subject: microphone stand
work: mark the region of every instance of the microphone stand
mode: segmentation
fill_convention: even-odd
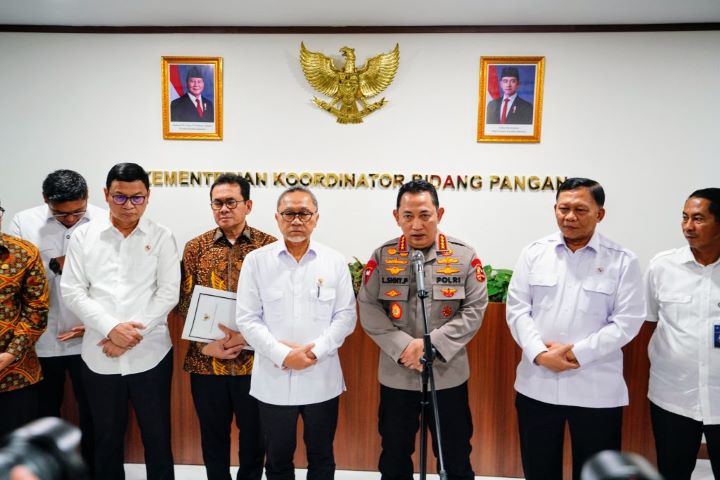
[[[417,295],[420,301],[424,330],[423,340],[424,352],[421,361],[423,363],[422,380],[421,414],[420,423],[420,480],[426,480],[427,470],[427,412],[429,404],[428,394],[431,393],[436,436],[437,437],[439,469],[438,474],[441,480],[447,480],[447,473],[444,465],[442,441],[437,398],[434,377],[433,364],[435,356],[435,351],[432,345],[425,308],[425,300],[428,296],[428,292],[424,287],[424,273],[423,268],[424,256],[416,271]]]

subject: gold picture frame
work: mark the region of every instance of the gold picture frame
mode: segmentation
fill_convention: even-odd
[[[222,140],[223,136],[223,61],[222,57],[163,56],[161,61],[162,79],[162,118],[164,139],[199,140]]]
[[[481,57],[477,134],[477,142],[539,143],[541,135],[543,96],[544,68],[545,57],[531,56],[493,56],[489,57]]]

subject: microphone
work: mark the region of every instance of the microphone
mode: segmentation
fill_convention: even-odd
[[[427,291],[425,290],[424,275],[424,265],[425,259],[422,251],[414,250],[411,259],[415,273],[416,278],[416,282],[418,294],[427,294]]]

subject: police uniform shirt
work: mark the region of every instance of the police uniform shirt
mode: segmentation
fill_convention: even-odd
[[[456,387],[469,379],[469,365],[465,347],[479,329],[488,302],[485,276],[482,265],[473,248],[458,240],[439,233],[437,241],[425,252],[425,284],[429,294],[425,304],[431,340],[438,354],[434,367],[436,388],[443,389]],[[419,391],[421,387],[420,371],[407,368],[399,363],[400,356],[411,340],[424,336],[424,324],[405,236],[387,242],[375,251],[367,265],[363,277],[363,283],[358,298],[361,324],[366,332],[380,348],[379,380],[382,385],[392,388]]]

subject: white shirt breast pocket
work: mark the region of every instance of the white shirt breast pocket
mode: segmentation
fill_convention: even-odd
[[[598,278],[592,277],[584,280],[582,286],[578,303],[578,308],[585,316],[606,319],[612,310],[617,286],[616,280],[608,278]]]
[[[263,312],[264,318],[267,323],[271,323],[281,321],[284,316],[284,306],[282,300],[284,293],[282,290],[274,289],[266,289],[260,289],[260,295],[263,307]]]
[[[329,324],[331,319],[336,296],[335,288],[323,287],[318,288],[314,288],[310,293],[313,313],[313,317],[316,322],[323,322]]]
[[[533,308],[543,309],[547,309],[552,307],[557,293],[558,275],[551,273],[539,273],[531,272],[528,277],[528,282],[530,286],[532,296]]]

